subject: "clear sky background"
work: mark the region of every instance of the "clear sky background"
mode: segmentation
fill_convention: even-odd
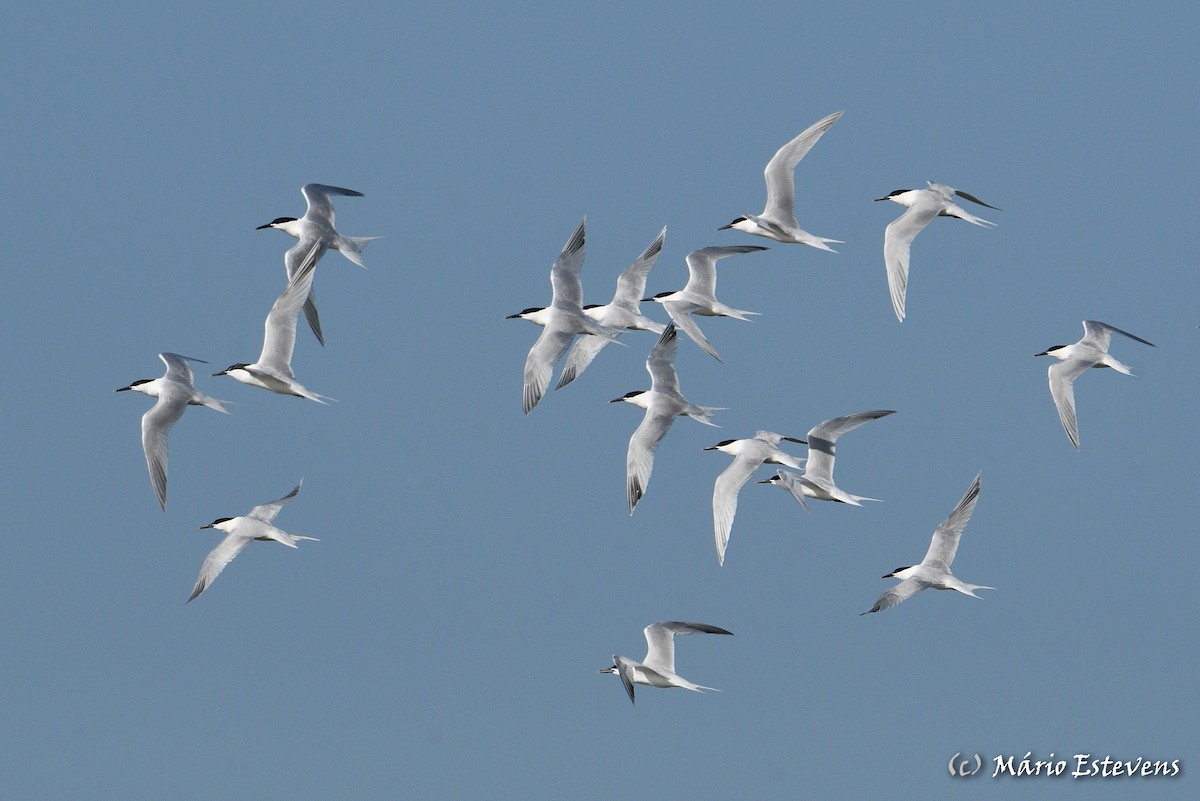
[[[1196,798],[1197,786],[1196,472],[1200,278],[1196,268],[1197,8],[1192,4],[784,3],[425,5],[215,3],[122,8],[26,3],[0,32],[6,274],[2,422],[5,559],[0,590],[3,795],[20,799],[399,798]],[[655,337],[631,331],[573,384],[521,414],[522,365],[538,329],[504,316],[549,301],[548,267],[583,214],[589,223],[583,282],[589,302],[607,302],[618,274],[666,224],[669,231],[647,294],[682,287],[686,252],[716,243],[772,246],[720,264],[718,296],[760,318],[701,321],[723,364],[682,340],[676,368],[692,402],[725,407],[714,430],[680,418],[660,447],[648,493],[631,519],[625,507],[624,452],[642,411],[606,401],[649,384],[643,361]],[[331,252],[316,274],[328,347],[300,330],[293,366],[304,385],[341,401],[326,407],[207,375],[260,352],[263,318],[283,287],[282,253],[295,240],[255,226],[305,209],[297,188],[312,181],[364,191],[335,203],[342,234],[374,236],[363,270]],[[840,441],[836,478],[849,491],[885,500],[862,508],[813,502],[809,513],[772,486],[744,487],[724,568],[714,559],[711,484],[730,459],[701,448],[763,428],[798,437],[823,419],[877,407],[897,410]],[[905,323],[892,315],[882,261],[882,229],[903,210],[873,197],[940,180],[996,205],[994,231],[939,218],[915,241]],[[160,350],[203,358],[197,387],[234,404],[229,417],[193,407],[171,433],[169,507],[160,511],[150,488],[137,431],[151,399],[112,389],[161,374]],[[809,232],[846,241],[835,255],[715,228],[764,205],[763,166],[781,144],[833,110],[846,111],[798,168],[797,218]],[[930,590],[885,613],[859,617],[890,584],[878,576],[922,558],[932,532],[980,470],[983,492],[952,568],[964,580],[998,587],[980,600]],[[1081,319],[1108,321],[1159,346],[1115,338],[1111,351],[1139,374],[1089,373],[1076,383],[1082,450],[1072,448],[1056,418],[1039,350],[1081,338]],[[953,753],[1025,756],[1181,759],[1179,779],[949,779]],[[680,639],[678,672],[720,694],[642,689],[631,707],[616,677],[596,674],[616,653],[643,658],[642,626],[665,618],[710,622],[737,635]],[[253,542],[198,601],[183,604],[218,533],[197,527],[282,495],[304,478],[303,492],[276,519],[285,530],[321,538],[296,550]]]

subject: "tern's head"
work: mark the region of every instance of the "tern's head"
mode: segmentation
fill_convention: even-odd
[[[618,674],[618,667],[616,663],[616,658],[614,655],[614,664],[609,667],[605,668],[599,670],[598,673],[603,674]]]
[[[200,527],[200,530],[214,528],[228,531],[228,528],[225,524],[229,523],[233,518],[226,518],[218,518],[211,523]]]
[[[144,392],[148,389],[148,385],[152,383],[155,379],[141,379],[131,383],[130,385],[114,390],[115,392],[126,391],[133,391]]]
[[[728,224],[720,227],[715,230],[724,230],[733,228],[737,228],[740,223],[748,222],[748,219],[744,216],[739,216],[733,220]]]
[[[732,452],[731,446],[732,446],[740,440],[730,439],[726,439],[713,446],[707,446],[701,450],[715,450],[728,453]]]
[[[1069,346],[1060,344],[1049,347],[1045,351],[1035,354],[1035,357],[1040,356],[1053,356],[1057,358],[1065,358],[1065,355],[1059,352],[1068,347]]]
[[[233,371],[246,368],[249,365],[245,363],[236,363],[221,371],[212,374],[213,377],[229,374]]]
[[[675,294],[675,291],[667,291],[658,293],[651,297],[643,298],[642,302],[660,302],[667,297]]]
[[[776,484],[782,480],[780,475],[777,473],[768,479],[758,481],[757,483]]]
[[[504,319],[528,319],[529,317],[545,310],[545,307],[528,307],[517,313],[509,315]]]
[[[634,403],[636,406],[643,395],[647,394],[647,390],[638,390],[636,391],[631,391],[620,397],[609,401],[611,403],[620,402],[624,401],[625,402]]]
[[[260,230],[268,228],[277,228],[285,226],[288,223],[297,221],[297,218],[291,217],[279,217],[268,223],[257,227],[256,230]]]
[[[905,576],[901,575],[904,571],[908,571],[912,566],[905,566],[897,568],[890,573],[881,577],[885,579],[894,577],[901,578],[905,578]]]
[[[882,197],[875,198],[875,201],[889,200],[907,206],[911,205],[912,197],[909,193],[919,191],[910,189],[897,189]]]

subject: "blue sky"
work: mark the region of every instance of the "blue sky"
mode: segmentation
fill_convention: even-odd
[[[1193,6],[900,4],[530,4],[507,7],[217,3],[133,10],[30,5],[0,33],[7,188],[3,446],[7,550],[0,587],[5,725],[0,780],[10,798],[709,798],[750,797],[1195,798],[1197,635],[1194,598],[1197,292],[1193,214],[1197,10]],[[618,274],[666,224],[668,237],[647,294],[682,287],[686,252],[716,243],[772,245],[719,267],[718,296],[761,317],[702,321],[724,364],[682,341],[676,368],[692,402],[721,407],[718,431],[679,419],[659,450],[649,491],[631,519],[624,504],[624,454],[641,411],[605,401],[649,385],[643,361],[655,338],[635,331],[526,417],[521,412],[521,366],[538,330],[505,315],[549,301],[549,265],[581,216],[588,217],[585,295],[606,302]],[[384,237],[365,250],[366,271],[331,253],[316,274],[328,347],[300,331],[293,365],[305,386],[340,400],[327,408],[206,375],[258,354],[265,314],[283,287],[282,254],[293,240],[255,226],[304,211],[298,187],[313,180],[364,191],[335,203],[343,234]],[[836,478],[849,491],[885,500],[861,509],[815,502],[807,514],[775,487],[745,486],[723,568],[712,551],[711,484],[729,458],[701,448],[765,428],[798,437],[825,418],[877,407],[898,411],[842,439]],[[208,359],[197,387],[234,404],[228,417],[195,407],[172,430],[168,511],[154,502],[137,434],[149,398],[111,390],[161,373],[160,350]],[[938,219],[914,243],[906,322],[892,315],[882,263],[882,229],[902,211],[873,197],[941,180],[997,206],[994,231]],[[846,111],[798,168],[797,218],[809,232],[845,241],[834,254],[714,229],[763,205],[762,167],[782,143],[831,111]],[[981,601],[930,590],[883,614],[858,617],[890,583],[877,577],[916,560],[978,470],[984,484],[953,568],[964,580],[998,587]],[[1113,342],[1136,379],[1098,370],[1077,383],[1081,451],[1062,434],[1037,351],[1081,337],[1081,319],[1104,320],[1156,343]],[[1015,755],[1181,759],[1179,779],[949,779],[951,754]],[[614,677],[597,675],[615,653],[642,658],[642,626],[664,618],[704,621],[736,634],[680,640],[681,675],[722,693],[643,690],[632,708]],[[321,538],[296,550],[254,542],[195,603],[183,604],[218,533],[197,527],[284,494],[302,477],[305,489],[276,519],[285,530]]]

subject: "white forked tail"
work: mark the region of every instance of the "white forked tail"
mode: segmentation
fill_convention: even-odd
[[[338,241],[336,247],[344,256],[359,266],[366,268],[361,258],[362,252],[368,243],[381,237],[352,237],[340,236]]]

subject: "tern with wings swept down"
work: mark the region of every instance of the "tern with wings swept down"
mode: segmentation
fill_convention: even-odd
[[[971,214],[953,202],[955,196],[989,208],[998,209],[967,193],[941,183],[927,182],[928,189],[907,189],[895,190],[875,201],[889,200],[907,207],[907,211],[886,227],[884,241],[884,259],[891,298],[896,316],[900,321],[904,321],[911,244],[916,236],[937,216],[948,216],[958,218],[983,227],[995,227],[996,224]]]
[[[732,635],[730,631],[711,625],[678,621],[664,621],[646,626],[644,632],[648,647],[646,658],[640,662],[618,655],[613,655],[613,666],[597,671],[602,674],[611,673],[619,676],[632,703],[636,703],[634,686],[638,684],[663,688],[677,687],[699,692],[706,690],[719,691],[714,688],[696,684],[683,678],[675,673],[674,658],[674,635],[700,633]]]
[[[652,380],[650,390],[633,391],[609,402],[626,402],[644,409],[645,413],[643,420],[630,438],[627,454],[627,504],[631,515],[647,489],[656,449],[678,415],[688,416],[704,424],[717,427],[710,415],[721,408],[699,406],[688,401],[680,392],[678,377],[673,364],[678,347],[675,324],[670,323],[646,359],[646,366]]]
[[[1079,446],[1078,431],[1073,386],[1076,379],[1090,368],[1101,368],[1108,367],[1127,375],[1133,375],[1131,368],[1109,355],[1108,350],[1112,333],[1117,333],[1141,343],[1154,347],[1153,343],[1120,329],[1101,322],[1087,320],[1083,322],[1085,336],[1075,344],[1053,346],[1034,356],[1052,356],[1059,361],[1048,368],[1049,388],[1065,432],[1078,451]]]
[[[585,255],[586,217],[580,221],[551,268],[552,302],[537,318],[544,327],[528,354],[524,369],[523,410],[526,415],[536,407],[546,391],[554,366],[561,358],[578,334],[595,335],[614,341],[622,331],[598,323],[584,313],[581,306],[583,293],[580,275]]]
[[[781,464],[797,469],[802,467],[801,462],[778,448],[778,444],[783,440],[806,445],[805,440],[784,436],[773,432],[760,430],[752,438],[725,440],[703,450],[715,450],[734,456],[733,462],[716,478],[712,500],[715,542],[719,566],[723,563],[738,502],[738,493],[754,472],[765,463]]]
[[[161,378],[138,380],[115,391],[136,391],[157,399],[157,403],[144,414],[141,422],[142,442],[152,488],[164,512],[167,496],[168,460],[168,432],[182,416],[188,405],[206,406],[220,412],[228,413],[223,402],[198,391],[194,386],[193,373],[187,361],[206,362],[172,353],[160,353],[159,357],[168,368]]]

